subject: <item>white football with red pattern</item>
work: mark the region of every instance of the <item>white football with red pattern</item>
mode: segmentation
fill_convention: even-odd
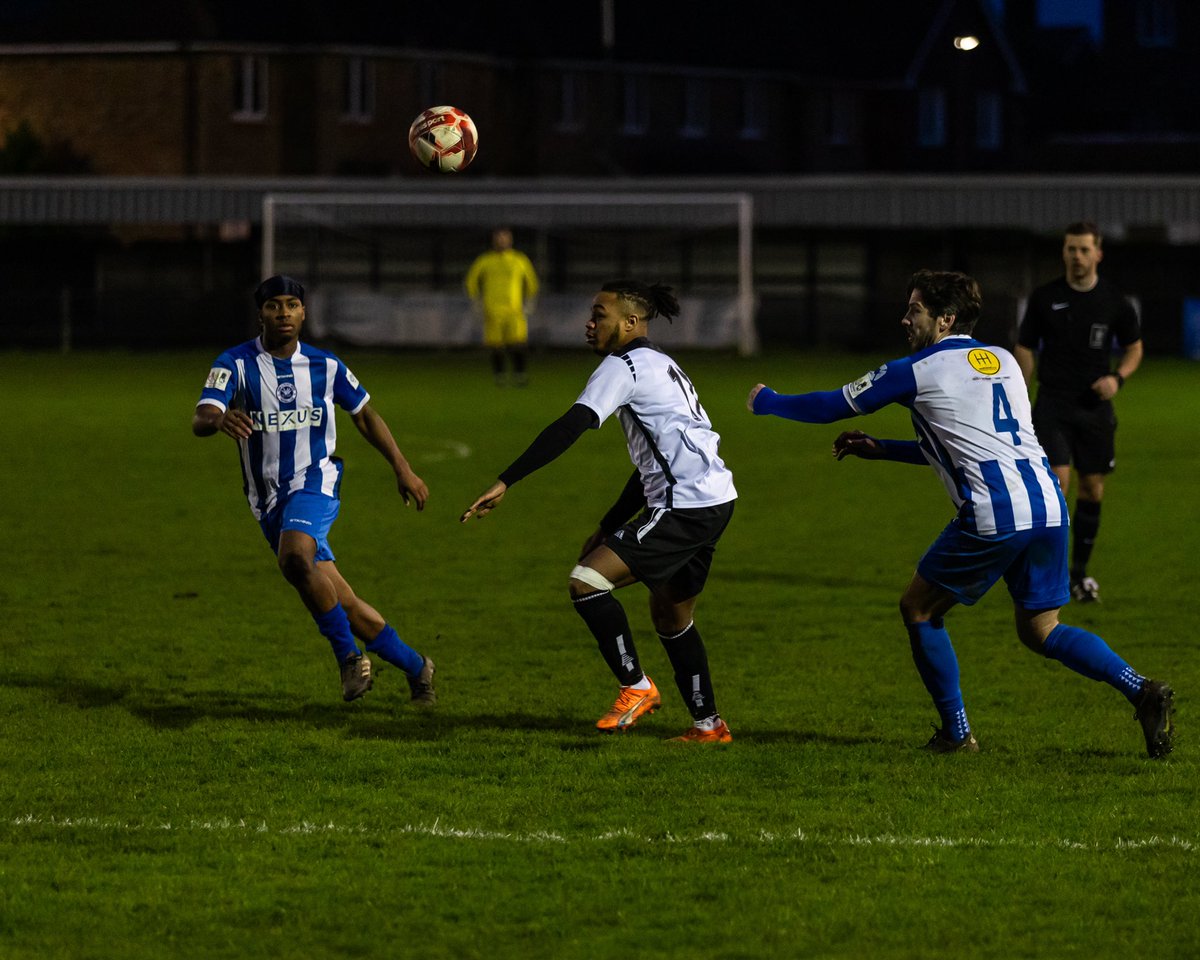
[[[474,158],[478,147],[478,136],[474,122],[464,111],[452,106],[435,106],[423,111],[416,118],[410,126],[408,141],[413,156],[425,167],[436,172],[447,173],[461,172],[467,168]]]

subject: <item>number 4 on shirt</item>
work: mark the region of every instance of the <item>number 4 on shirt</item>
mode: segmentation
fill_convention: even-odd
[[[1022,445],[1019,435],[1020,429],[1020,423],[1013,417],[1010,404],[1002,383],[993,383],[993,422],[997,433],[1011,433],[1014,446]]]

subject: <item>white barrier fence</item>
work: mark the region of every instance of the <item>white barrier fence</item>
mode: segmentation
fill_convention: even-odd
[[[482,325],[477,309],[463,293],[406,293],[388,294],[362,290],[333,288],[310,291],[307,297],[308,335],[317,338],[326,337],[357,346],[403,347],[410,346],[469,346],[482,344]],[[710,348],[736,348],[739,343],[740,300],[736,295],[703,297],[689,296],[680,299],[681,313],[672,323],[659,318],[651,322],[651,339],[665,347]],[[530,340],[532,346],[582,346],[585,324],[590,314],[591,297],[586,294],[543,294],[528,311]]]

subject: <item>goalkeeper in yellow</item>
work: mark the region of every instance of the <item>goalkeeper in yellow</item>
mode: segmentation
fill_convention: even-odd
[[[493,370],[497,385],[502,386],[506,383],[507,365],[511,361],[513,383],[521,387],[527,383],[528,334],[525,304],[538,294],[538,279],[532,264],[526,255],[514,249],[511,231],[505,227],[493,231],[492,248],[476,258],[466,274],[465,285],[467,293],[482,312],[484,344],[490,351]]]

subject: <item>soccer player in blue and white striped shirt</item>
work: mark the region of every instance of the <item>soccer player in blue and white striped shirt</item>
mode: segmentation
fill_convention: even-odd
[[[879,440],[857,430],[840,433],[833,446],[838,461],[848,455],[933,466],[958,511],[921,560],[900,604],[917,669],[939,712],[942,726],[926,746],[935,752],[979,751],[963,706],[957,660],[942,618],[957,604],[973,605],[1003,576],[1014,603],[1018,636],[1027,646],[1089,678],[1111,684],[1134,705],[1151,758],[1171,751],[1174,735],[1171,687],[1138,674],[1096,634],[1059,623],[1058,612],[1070,597],[1067,563],[1068,521],[1066,505],[1051,466],[1033,430],[1030,407],[1021,370],[1011,352],[971,338],[983,305],[977,282],[962,273],[921,270],[910,279],[907,311],[901,322],[912,352],[837,390],[784,396],[758,383],[747,400],[752,412],[820,424],[876,411],[893,402],[909,408],[918,440]]]
[[[337,356],[299,341],[305,315],[303,285],[279,274],[263,281],[254,293],[262,330],[260,337],[221,353],[210,371],[194,414],[193,433],[204,438],[220,431],[238,442],[245,492],[254,515],[277,556],[280,570],[299,594],[321,633],[329,640],[340,668],[344,700],[360,698],[373,684],[371,660],[359,650],[354,637],[364,642],[368,651],[401,668],[407,676],[414,703],[434,704],[433,662],[408,646],[373,607],[358,597],[339,572],[327,536],[338,514],[342,461],[334,455],[336,444],[335,405],[344,409],[365,439],[379,451],[395,472],[399,491],[406,505],[411,501],[422,511],[429,495],[426,484],[413,472],[382,417],[369,405],[369,394]]]

